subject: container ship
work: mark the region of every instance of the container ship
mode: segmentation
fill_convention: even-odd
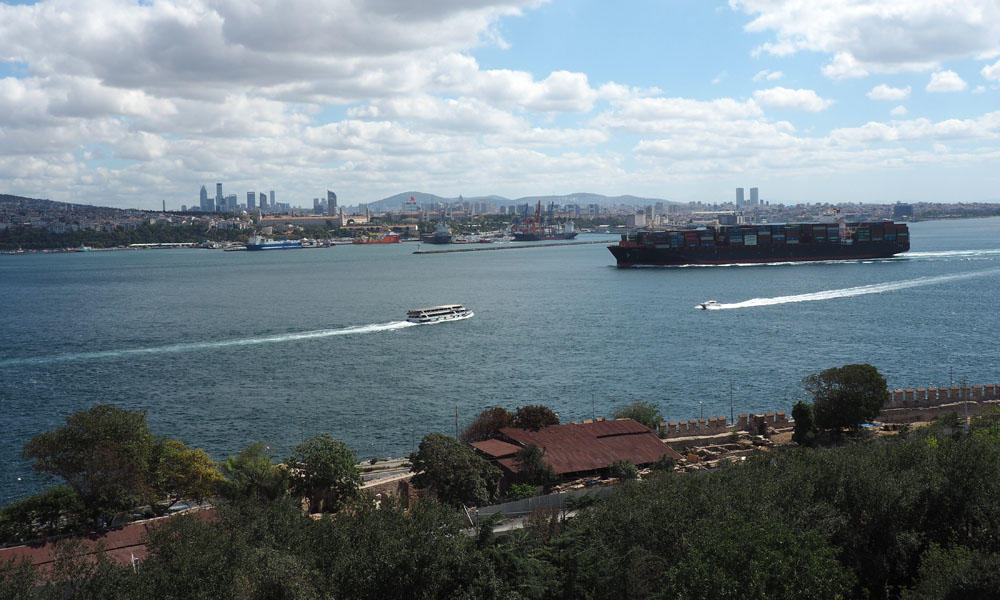
[[[246,249],[251,251],[264,250],[289,249],[303,248],[303,243],[299,240],[271,240],[258,235],[255,235],[250,237],[246,245]]]
[[[514,241],[534,241],[557,240],[566,240],[575,238],[579,234],[575,231],[573,222],[571,220],[562,226],[545,226],[541,225],[541,205],[539,200],[536,207],[536,212],[533,218],[529,217],[524,224],[512,228]]]
[[[641,231],[623,234],[620,243],[608,247],[621,268],[643,265],[699,265],[886,258],[910,250],[908,225],[889,221],[853,222],[725,225],[686,229]]]

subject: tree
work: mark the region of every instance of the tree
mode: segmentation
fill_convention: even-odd
[[[269,447],[262,442],[255,442],[234,456],[229,456],[222,464],[222,469],[229,481],[222,486],[223,493],[231,498],[252,498],[273,500],[285,495],[289,486],[289,477],[286,469],[273,463]]]
[[[638,422],[651,429],[655,430],[664,419],[657,406],[649,402],[643,401],[637,401],[629,405],[620,407],[614,411],[613,416],[616,419],[629,418]]]
[[[793,406],[792,413],[792,417],[795,423],[794,432],[792,438],[795,442],[801,445],[811,445],[815,439],[816,435],[816,427],[814,419],[813,408],[809,403],[800,400]]]
[[[343,442],[336,440],[326,433],[305,441],[295,448],[286,462],[291,469],[291,483],[293,492],[300,496],[309,497],[311,512],[322,512],[324,508],[333,513],[348,500],[356,497],[362,481],[355,454]],[[324,506],[325,501],[329,501],[329,506]]]
[[[154,469],[157,490],[166,504],[160,507],[165,511],[179,500],[188,499],[200,502],[218,492],[226,480],[219,471],[219,466],[203,449],[190,448],[178,440],[163,438],[156,444]]]
[[[835,367],[807,377],[803,381],[803,385],[813,396],[813,408],[816,425],[823,429],[841,429],[847,427],[855,429],[862,423],[870,421],[877,417],[889,396],[886,381],[874,366],[867,364],[851,364],[840,367]]]
[[[531,443],[514,454],[515,462],[520,468],[518,476],[521,482],[532,485],[549,486],[557,480],[557,476],[551,465],[544,461],[543,452],[538,446]]]
[[[634,480],[638,478],[638,468],[631,461],[625,460],[619,460],[610,464],[608,468],[609,473],[612,477],[616,477],[623,481],[630,480]]]
[[[155,487],[151,475],[151,462],[154,452],[155,438],[148,428],[145,412],[124,410],[108,405],[98,405],[68,416],[64,427],[34,436],[23,448],[23,458],[34,459],[33,467],[37,471],[63,478],[75,491],[92,516],[105,518],[142,504],[151,503],[155,500]]]
[[[546,426],[559,424],[559,418],[552,410],[545,406],[541,405],[528,405],[526,406],[517,408],[514,418],[513,426],[518,428],[525,429],[538,430]]]
[[[485,440],[494,437],[502,428],[512,426],[514,422],[514,415],[502,407],[494,407],[483,411],[462,431],[459,439],[466,443]]]
[[[430,488],[442,502],[455,506],[466,504],[482,505],[491,501],[497,496],[501,474],[498,468],[475,453],[472,448],[448,436],[436,433],[424,436],[420,443],[418,450],[410,455],[413,471],[417,473],[412,480],[415,486]]]

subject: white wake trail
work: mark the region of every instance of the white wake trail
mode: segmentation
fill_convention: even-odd
[[[735,303],[720,303],[708,306],[706,310],[726,310],[776,305],[790,303],[826,300],[895,291],[915,287],[938,284],[946,282],[1000,274],[1000,269],[989,270],[950,275],[920,278],[895,282],[889,282],[802,294],[767,298],[755,298]]]
[[[216,341],[184,343],[152,347],[75,353],[44,357],[21,358],[9,359],[0,361],[0,367],[29,365],[82,360],[90,360],[170,353],[176,353],[233,347],[280,343],[338,336],[363,334],[397,330],[417,325],[406,321],[393,321],[393,322],[291,333]]]

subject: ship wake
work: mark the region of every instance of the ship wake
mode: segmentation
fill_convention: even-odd
[[[1000,268],[959,274],[928,277],[892,282],[888,282],[802,294],[767,298],[753,298],[745,301],[733,303],[719,303],[707,306],[706,310],[724,310],[748,308],[803,302],[827,300],[873,294],[883,293],[959,280],[1000,274]]]
[[[184,343],[149,347],[74,353],[43,357],[19,358],[0,360],[0,367],[17,366],[87,360],[114,359],[137,356],[187,352],[236,347],[283,343],[348,335],[356,335],[399,330],[416,325],[406,321],[392,321],[392,322],[271,335],[205,342]]]

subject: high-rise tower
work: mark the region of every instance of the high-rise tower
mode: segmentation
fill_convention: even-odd
[[[759,200],[758,191],[758,187],[751,187],[750,190],[750,205],[754,206],[758,206],[760,204]]]
[[[337,200],[337,196],[333,191],[327,190],[327,215],[332,216],[336,216]]]
[[[736,208],[741,208],[744,204],[744,188],[738,187],[736,190]]]

